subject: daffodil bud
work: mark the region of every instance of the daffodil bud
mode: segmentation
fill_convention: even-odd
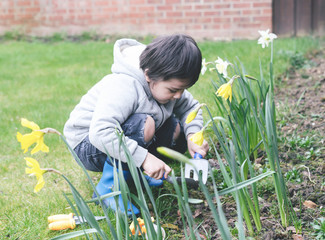
[[[191,112],[189,114],[186,119],[185,123],[187,124],[194,120],[197,115],[199,110],[202,106],[207,105],[203,103],[204,104],[201,104]]]

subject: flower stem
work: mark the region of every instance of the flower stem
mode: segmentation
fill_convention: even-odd
[[[63,175],[61,172],[55,169],[51,168],[48,168],[44,169],[45,171],[50,172],[57,173],[55,174]]]

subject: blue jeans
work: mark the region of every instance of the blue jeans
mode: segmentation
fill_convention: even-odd
[[[181,128],[181,132],[176,142],[173,141],[173,136],[178,122],[180,121],[173,116],[166,120],[164,124],[161,127],[155,134],[152,140],[148,142],[144,142],[144,127],[148,114],[134,114],[129,117],[121,126],[124,132],[125,136],[136,141],[141,146],[147,149],[152,154],[159,158],[163,157],[158,153],[156,149],[161,146],[167,147],[183,153],[187,150],[187,144],[182,125]],[[98,172],[102,172],[104,164],[107,159],[107,155],[99,150],[94,146],[90,143],[88,135],[81,143],[76,146],[74,150],[87,170]],[[122,162],[122,166],[123,170],[128,170],[127,163]],[[107,162],[111,164],[110,160]]]

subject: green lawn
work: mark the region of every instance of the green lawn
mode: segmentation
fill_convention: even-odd
[[[41,128],[50,127],[54,128],[61,132],[70,112],[87,90],[104,76],[110,72],[110,67],[113,62],[113,43],[95,42],[83,42],[79,43],[65,42],[52,43],[7,41],[0,43],[0,111],[1,115],[0,128],[0,174],[1,178],[0,191],[0,239],[48,239],[61,233],[51,232],[47,227],[47,217],[53,214],[72,212],[62,193],[69,193],[69,188],[62,178],[49,174],[45,175],[46,186],[37,194],[33,193],[33,189],[36,183],[35,177],[30,177],[25,174],[25,156],[31,156],[27,154],[24,155],[16,138],[16,132],[26,133],[30,131],[20,125],[20,118],[24,117],[37,123]],[[257,45],[257,41],[250,41],[244,40],[228,42],[199,42],[203,56],[208,61],[215,61],[218,56],[233,63],[239,60],[244,63],[248,74],[259,77],[259,60],[265,69],[265,77],[268,71],[265,67],[269,61],[270,48],[264,49]],[[39,153],[32,156],[39,161],[41,166],[58,169],[68,177],[87,200],[91,197],[92,191],[87,181],[86,177],[73,159],[62,141],[55,135],[45,135],[45,142],[50,148],[49,154]],[[294,38],[290,39],[276,39],[275,44],[274,67],[277,77],[289,67],[289,59],[296,50],[304,54],[309,50],[318,47],[318,40],[313,38]],[[190,90],[194,97],[210,106],[214,106],[213,91],[210,80],[216,77],[216,73],[207,73]],[[100,177],[100,173],[90,173],[96,182]],[[99,207],[93,206],[95,214]]]

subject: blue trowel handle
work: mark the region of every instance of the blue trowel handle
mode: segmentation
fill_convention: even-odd
[[[194,159],[203,159],[203,156],[200,154],[195,152],[194,155]]]

